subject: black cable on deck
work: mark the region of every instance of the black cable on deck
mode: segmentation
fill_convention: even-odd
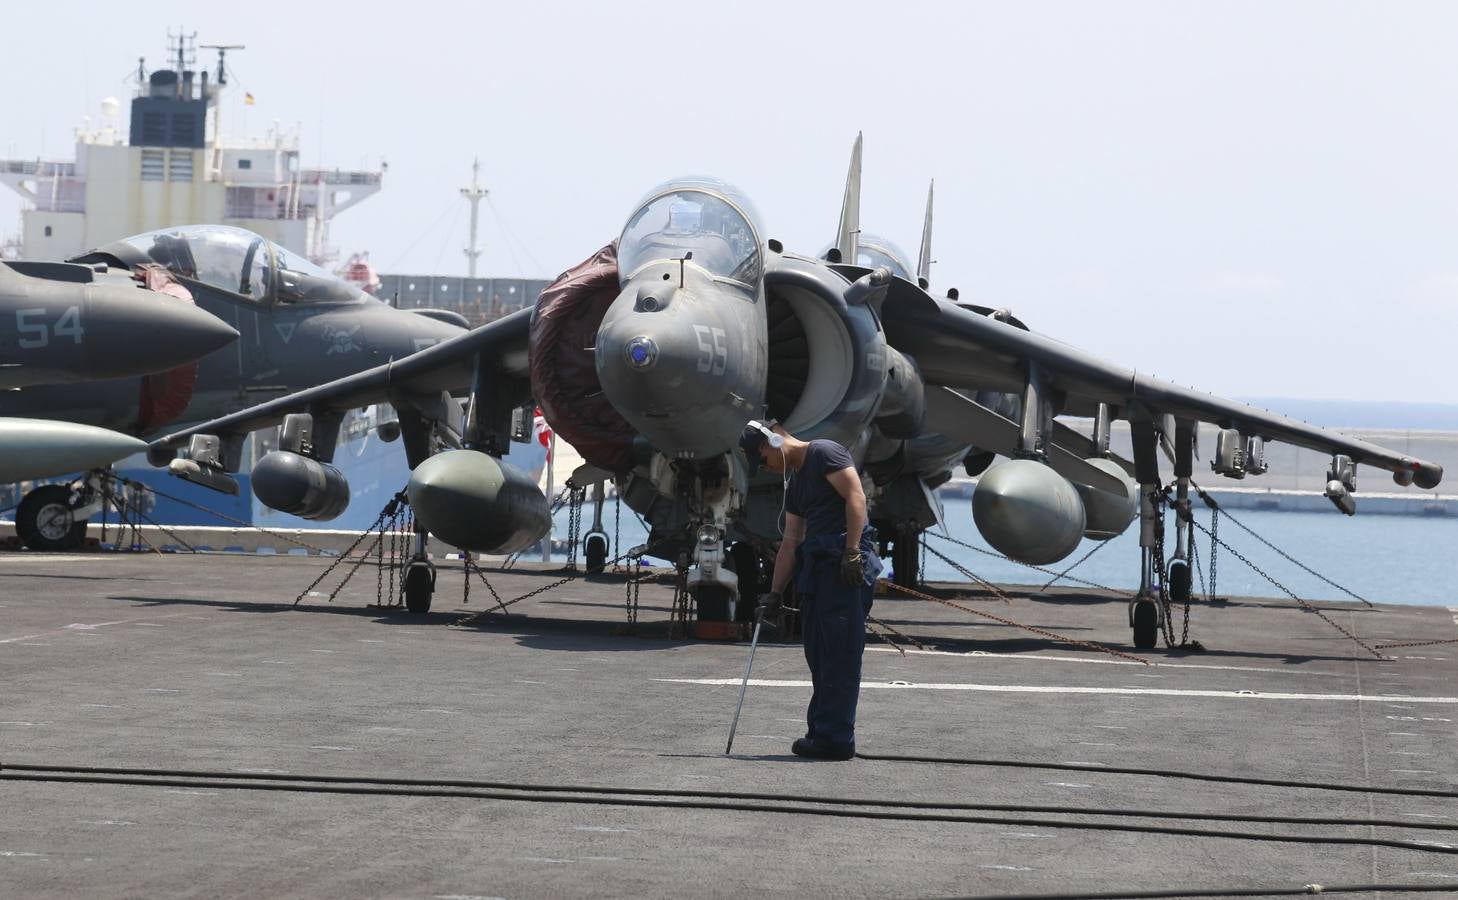
[[[150,774],[144,769],[129,770],[131,774],[63,771],[82,767],[0,766],[0,781],[15,781],[248,790],[291,793],[483,799],[522,802],[774,813],[839,818],[1057,828],[1081,831],[1111,831],[1285,843],[1378,846],[1428,853],[1458,855],[1458,847],[1426,842],[1371,837],[1281,834],[1200,829],[1180,826],[1121,823],[1085,823],[1056,819],[963,815],[941,812],[913,812],[873,809],[826,808],[824,799],[812,799],[821,806],[789,805],[778,795],[760,795],[774,797],[777,802],[751,802],[747,799],[683,798],[683,792],[653,791],[619,788],[588,788],[597,797],[570,792],[584,789],[561,786],[509,786],[504,789],[475,789],[375,779],[352,779],[336,776],[273,776],[260,773],[202,773],[184,777]]]
[[[1458,792],[1450,789],[1389,787],[1361,785],[1339,782],[1314,782],[1227,775],[1164,769],[1121,767],[1069,762],[1036,762],[1014,760],[864,753],[857,752],[856,758],[872,761],[925,763],[969,766],[1041,769],[1182,779],[1234,784],[1376,794],[1380,795],[1458,798]]]

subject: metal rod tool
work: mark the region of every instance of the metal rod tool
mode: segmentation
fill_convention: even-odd
[[[747,690],[747,686],[763,621],[763,606],[757,610],[756,622],[752,637],[751,645],[735,713],[732,720],[725,752],[726,756],[730,754],[737,726]]]

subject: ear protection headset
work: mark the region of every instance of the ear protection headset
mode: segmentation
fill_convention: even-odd
[[[755,420],[750,420],[746,426],[746,431],[752,429],[763,436],[768,446],[779,450],[782,456],[783,465],[782,480],[782,505],[780,513],[777,519],[777,529],[783,538],[784,532],[784,526],[788,489],[790,478],[787,456],[784,447],[784,440],[783,436],[774,432],[768,424]]]
[[[767,425],[756,420],[752,420],[747,423],[747,427],[751,427],[763,434],[765,436],[770,447],[783,450],[784,441],[782,436],[776,433]]]

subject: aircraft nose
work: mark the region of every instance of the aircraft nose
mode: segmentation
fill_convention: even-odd
[[[725,321],[720,311],[734,308],[726,298],[720,307],[710,297],[698,302],[680,294],[664,305],[645,304],[634,285],[629,285],[614,303],[600,326],[596,342],[596,368],[604,393],[624,417],[657,448],[671,455],[702,458],[732,449],[745,420],[752,416],[751,390],[746,384],[737,342],[730,339],[744,329],[735,321]]]
[[[97,378],[123,377],[160,372],[194,361],[232,343],[239,335],[235,329],[215,316],[189,302],[170,297],[143,293],[133,288],[114,288],[99,286],[89,293],[79,341],[84,345],[89,377]]]

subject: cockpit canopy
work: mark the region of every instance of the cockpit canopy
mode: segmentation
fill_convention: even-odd
[[[901,248],[886,238],[866,232],[860,232],[857,241],[857,258],[854,265],[872,269],[884,266],[889,268],[894,275],[908,281],[914,281],[910,267],[909,259]],[[822,250],[821,257],[825,258],[833,245],[829,245]]]
[[[281,247],[252,232],[230,226],[200,225],[164,229],[123,239],[105,249],[132,266],[146,261],[161,264],[175,275],[227,291],[262,304],[281,303],[355,302],[364,296],[361,289],[326,272],[301,255]]]
[[[692,252],[692,262],[719,277],[750,286],[758,284],[763,268],[758,218],[747,198],[733,186],[713,179],[693,178],[671,181],[651,192],[626,224],[619,241],[618,254],[620,281],[625,283],[638,269],[652,262],[683,258]]]

